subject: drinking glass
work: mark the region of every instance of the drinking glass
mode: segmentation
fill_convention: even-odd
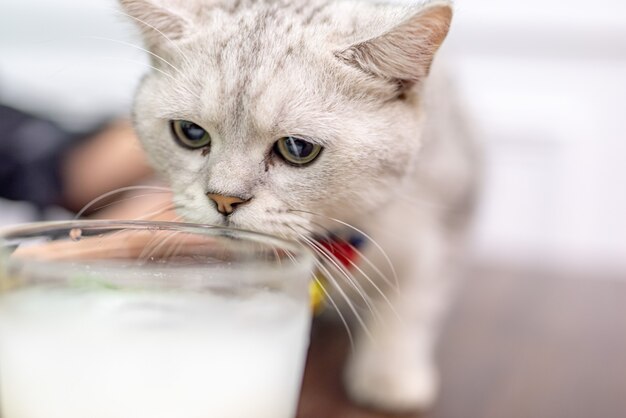
[[[129,221],[77,221],[27,224],[0,232],[0,417],[7,418],[294,418],[309,339],[311,317],[309,285],[315,258],[298,244],[254,232],[181,223]]]

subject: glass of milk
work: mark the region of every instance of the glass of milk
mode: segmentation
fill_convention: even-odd
[[[294,418],[309,339],[311,315],[308,286],[313,267],[313,256],[297,244],[252,232],[188,224],[160,222],[83,221],[31,224],[0,232],[0,417],[7,418]]]

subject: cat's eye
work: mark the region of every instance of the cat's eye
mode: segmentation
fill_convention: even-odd
[[[184,120],[172,120],[170,124],[172,132],[176,140],[182,145],[188,148],[195,149],[206,147],[210,144],[211,138],[208,132],[203,128],[192,122]]]
[[[274,145],[274,152],[284,159],[287,162],[293,165],[302,166],[310,163],[318,157],[322,149],[320,145],[312,143],[298,137],[288,136],[279,139]]]

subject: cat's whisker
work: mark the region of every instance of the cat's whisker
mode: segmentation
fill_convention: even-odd
[[[75,215],[74,219],[78,219],[90,208],[95,204],[102,200],[120,193],[131,191],[142,190],[154,190],[154,193],[171,193],[171,189],[166,187],[154,186],[137,185],[135,186],[128,186],[119,188],[105,193],[93,199],[88,203]]]
[[[274,254],[275,259],[277,260],[279,270],[282,266],[282,259],[276,247],[277,246],[272,246],[272,250]],[[294,257],[290,257],[293,263],[296,264],[295,259],[292,258]],[[286,253],[289,253],[287,252],[289,251],[285,250]]]
[[[145,257],[146,253],[152,250],[154,246],[159,245],[156,243],[162,242],[163,237],[159,234],[152,236],[146,240],[143,246],[141,253],[137,256],[137,260],[143,263],[147,258]],[[146,232],[141,230],[133,230],[132,233],[142,234]],[[165,231],[164,234],[166,234],[171,231]]]
[[[166,202],[154,206],[149,212],[143,215],[132,218],[133,221],[154,220],[150,218],[159,216],[162,214],[178,209],[178,207],[171,202]],[[140,232],[126,229],[121,229],[117,231],[107,234],[107,239],[122,234],[126,234],[136,232]],[[181,218],[180,216],[174,218],[173,222],[174,221]]]
[[[172,239],[178,235],[182,233],[182,231],[164,231],[162,232],[167,235],[164,237],[158,236],[153,238],[149,240],[140,254],[137,258],[140,262],[142,264],[146,262],[152,258],[158,251]]]
[[[317,286],[322,292],[325,298],[330,304],[332,306],[343,325],[346,331],[352,351],[354,351],[355,345],[353,335],[348,322],[336,302],[327,290],[322,281],[313,273],[312,278],[315,282]],[[296,263],[295,257],[288,251],[286,251],[287,256],[292,260],[292,262]],[[305,248],[309,248],[301,242],[296,242]],[[315,263],[318,267],[320,262],[316,260]],[[286,238],[284,234],[280,234],[285,238]]]
[[[346,269],[336,257],[320,244],[315,241],[310,239],[303,235],[301,239],[305,240],[310,246],[318,254],[331,264],[341,275],[346,281],[357,293],[364,301],[368,310],[372,313],[375,318],[380,319],[380,313],[375,308],[369,297],[358,281],[349,270]]]
[[[145,62],[130,59],[121,57],[115,57],[99,56],[98,59],[105,60],[119,60],[129,62],[134,64],[143,65],[167,77],[174,82],[177,87],[182,88],[186,93],[199,100],[201,100],[201,97],[186,86],[183,82],[172,75],[152,65]]]
[[[341,287],[335,280],[332,280],[333,276],[330,272],[322,262],[316,259],[315,264],[320,271],[329,279],[328,281],[338,292],[341,297],[346,303],[353,316],[354,316],[364,332],[373,342],[374,339],[365,322],[352,302],[349,297]],[[338,312],[339,312],[338,308],[335,302],[333,302],[333,305]],[[325,295],[330,296],[328,291],[325,289],[324,291]],[[318,278],[316,281],[319,284],[324,285]],[[346,327],[350,328],[344,318]],[[332,297],[330,300],[332,301]]]
[[[122,198],[106,204],[99,206],[93,208],[93,211],[97,211],[125,202],[144,197],[153,195],[155,193],[146,193],[144,194],[135,195],[128,197]],[[171,204],[169,202],[165,204]]]
[[[168,250],[164,252],[163,258],[171,260],[175,258],[180,252],[186,242],[186,238],[185,236],[181,236],[177,243],[173,243]],[[178,217],[174,218],[175,222],[179,221],[183,217]]]
[[[386,295],[382,290],[376,283],[364,270],[360,268],[358,264],[353,261],[349,258],[343,249],[339,248],[338,250],[342,253],[343,256],[346,256],[346,260],[350,265],[350,267],[354,269],[374,288],[376,292],[382,299],[390,309],[393,314],[398,318],[400,318],[400,316],[397,312],[394,306]],[[336,263],[341,263],[333,253],[322,246],[320,246],[326,254],[334,259]],[[356,247],[355,249],[352,245],[351,248],[356,251]],[[361,289],[363,287],[359,286]]]
[[[289,209],[290,212],[300,212],[324,218],[337,223],[346,227],[358,233],[364,237],[375,246],[384,258],[388,265],[392,273],[395,285],[398,289],[400,288],[398,276],[392,262],[390,258],[386,252],[378,242],[377,242],[370,236],[360,229],[348,223],[338,219],[313,212],[303,210],[293,209]]]
[[[153,216],[158,216],[169,211],[174,211],[178,207],[169,202],[166,203],[158,205],[155,207],[161,206],[161,208],[138,217],[132,218],[133,221],[148,220]],[[130,232],[130,230],[124,229],[120,229],[119,231],[113,232],[107,235],[108,238],[121,234]],[[178,217],[174,219],[181,218]]]
[[[361,260],[371,268],[387,285],[399,293],[400,289],[396,285],[362,252],[357,248],[346,240],[342,238],[338,237],[339,240],[343,243],[349,245],[352,250],[357,255],[359,260]],[[326,236],[333,236],[334,234],[329,229],[318,223],[314,221],[309,221],[311,224],[324,231]],[[342,255],[346,255],[344,249],[338,248],[342,253]],[[350,260],[351,264],[357,266]],[[316,231],[311,231],[309,232],[313,233]]]
[[[179,53],[181,58],[185,64],[190,65],[190,63],[185,54],[176,43],[161,31],[154,26],[139,18],[126,13],[124,11],[113,8],[106,8],[114,13],[118,14],[131,19],[148,28],[154,31],[161,36]]]
[[[329,281],[337,291],[344,301],[367,336],[373,341],[374,340],[364,320],[351,300],[343,288],[339,285],[337,281],[331,279],[334,277],[322,262],[316,259],[315,263],[317,267],[329,280]],[[303,241],[302,243],[310,248],[315,253],[320,254],[319,250],[315,246],[311,244],[307,237],[293,229],[292,229]]]
[[[156,220],[154,219],[150,219],[153,217],[157,217],[163,214],[181,208],[178,206],[174,205],[170,203],[169,203],[164,207],[159,209],[152,212],[150,212],[141,216],[133,218],[133,220]],[[180,219],[180,217],[177,217],[173,219]],[[176,220],[172,220],[173,223]]]
[[[185,237],[179,237],[179,239],[174,242],[170,245],[169,249],[163,252],[163,254],[162,258],[169,261],[173,260],[179,253],[181,249],[185,243]]]
[[[342,263],[334,254],[314,239],[307,237],[307,234],[314,234],[303,225],[291,225],[282,221],[280,225],[285,226],[294,231],[307,246],[329,263],[336,270],[364,301],[368,310],[372,313],[373,317],[380,320],[381,316],[374,306],[370,298],[359,282],[354,276]],[[388,301],[386,296],[368,275],[353,262],[349,261],[371,284],[382,295],[383,299]],[[297,232],[296,227],[302,228],[305,233]]]
[[[179,75],[184,76],[184,73],[177,67],[167,60],[161,56],[157,54],[138,45],[132,44],[132,43],[110,38],[98,36],[84,36],[84,38],[89,39],[107,41],[118,44],[127,46],[141,51],[146,53],[156,58],[176,71]]]
[[[354,353],[355,348],[355,344],[351,329],[346,319],[339,308],[337,304],[325,287],[323,283],[318,277],[314,277],[317,287],[321,290],[324,295],[325,299],[328,300],[331,305],[337,314],[345,329],[348,337],[351,349]]]

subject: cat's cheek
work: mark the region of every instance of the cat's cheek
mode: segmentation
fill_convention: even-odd
[[[192,206],[181,206],[176,209],[177,215],[181,217],[180,221],[202,224],[218,226],[225,226],[225,221],[221,215],[212,213],[206,210],[198,210]]]
[[[281,195],[277,195],[266,188],[256,189],[255,197],[247,204],[236,210],[229,218],[229,225],[239,228],[255,231],[286,238],[297,238],[292,228],[297,228],[301,231],[304,231],[308,225],[308,221],[305,216],[290,211],[291,206],[284,202]]]
[[[289,166],[282,162],[277,162],[270,170],[265,180],[265,185],[268,191],[268,196],[272,196],[272,203],[277,206],[303,207],[311,205],[312,203],[320,200],[320,196],[324,194],[324,190],[329,183],[325,178],[324,169],[320,170],[320,166],[296,167]]]
[[[176,208],[177,214],[182,217],[182,221],[197,223],[216,225],[222,225],[224,222],[223,217],[217,213],[204,193],[204,189],[201,184],[182,181],[186,176],[178,176],[171,185],[174,192],[173,202]]]

